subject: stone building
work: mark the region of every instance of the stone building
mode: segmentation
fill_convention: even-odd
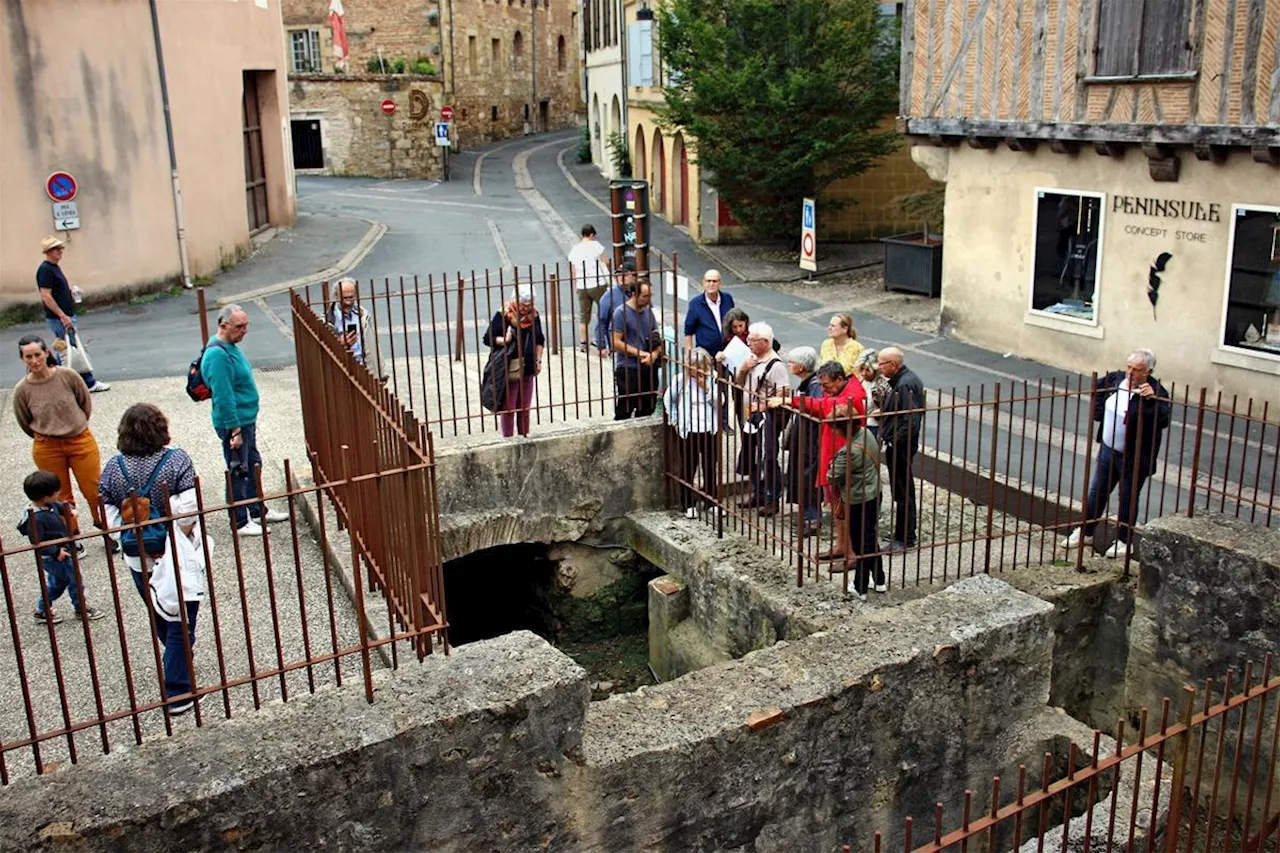
[[[647,0],[624,0],[626,121],[633,176],[649,181],[651,210],[704,242],[740,239],[744,234],[729,208],[712,187],[701,181],[695,154],[696,142],[678,130],[673,134],[658,126],[655,110],[662,106],[666,73],[658,48],[657,22]],[[818,198],[818,240],[857,240],[920,228],[898,204],[904,196],[930,188],[929,176],[913,163],[909,149],[905,145],[863,173],[830,184]],[[897,15],[902,3],[879,3],[883,15]],[[886,125],[894,119],[886,115]]]
[[[56,232],[71,244],[63,263],[71,281],[91,295],[162,287],[180,280],[184,271],[159,60],[147,2],[103,3],[86,0],[14,0],[0,12],[6,61],[0,75],[0,184],[0,302],[35,302],[34,276],[41,237]],[[296,211],[290,158],[279,0],[240,0],[216,3],[158,2],[156,10],[172,126],[172,148],[179,171],[188,275],[204,275],[248,252],[254,232],[293,223]],[[79,185],[73,202],[80,227],[57,232],[45,181],[53,172],[68,172]]]
[[[1280,2],[1167,0],[1133,16],[1131,0],[1098,0],[1087,5],[1056,0],[1006,0],[976,7],[961,0],[915,0],[906,4],[902,61],[903,129],[915,145],[915,157],[947,184],[942,316],[962,339],[1086,372],[1120,367],[1133,347],[1153,348],[1165,381],[1275,399],[1280,366],[1280,54]]]
[[[296,166],[331,173],[440,178],[442,158],[433,133],[443,105],[454,106],[453,145],[462,148],[523,133],[572,127],[581,109],[578,13],[572,4],[542,0],[478,0],[471,2],[424,0],[346,0],[342,6],[348,55],[336,57],[330,0],[284,0],[285,40],[291,72],[291,112]],[[388,118],[381,106],[387,98],[395,102],[395,113]]]

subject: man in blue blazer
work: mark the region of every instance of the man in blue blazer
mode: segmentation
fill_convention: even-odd
[[[703,276],[703,292],[689,300],[684,327],[684,336],[685,353],[691,352],[695,346],[703,348],[714,357],[724,346],[722,319],[734,306],[734,301],[730,293],[721,291],[721,274],[716,269],[709,269]]]

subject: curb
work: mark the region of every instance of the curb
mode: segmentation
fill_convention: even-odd
[[[576,146],[570,145],[561,150],[557,156],[557,165],[565,178],[572,188],[606,214],[611,215],[610,209],[587,191],[575,178],[565,164],[564,159],[565,155]]]
[[[313,274],[266,286],[225,296],[216,300],[214,306],[221,307],[239,302],[245,302],[287,291],[291,289],[329,280],[342,276],[360,263],[369,253],[387,231],[387,227],[384,223],[363,219],[370,227],[361,240],[334,265]]]

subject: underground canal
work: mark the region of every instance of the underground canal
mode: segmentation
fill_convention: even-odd
[[[488,548],[444,563],[445,590],[449,608],[450,640],[455,647],[524,629],[539,634],[587,670],[595,698],[631,690],[654,681],[649,667],[647,583],[663,573],[628,549],[619,547],[595,547],[574,543],[528,543]]]

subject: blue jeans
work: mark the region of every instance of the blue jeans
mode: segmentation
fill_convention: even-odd
[[[1119,521],[1118,539],[1126,543],[1131,540],[1131,530],[1136,518],[1137,500],[1149,473],[1130,456],[1116,451],[1104,444],[1100,444],[1093,477],[1088,495],[1087,520],[1084,526],[1084,535],[1093,536],[1098,521],[1105,513],[1110,493],[1119,485],[1119,505],[1116,510]]]
[[[66,328],[60,319],[46,317],[46,325],[57,340],[66,340]],[[97,383],[93,372],[81,374],[87,386],[91,388]],[[63,356],[54,348],[52,351],[59,365],[64,364]],[[78,342],[78,318],[72,316],[73,327],[77,333],[76,338]]]
[[[227,496],[229,501],[240,501],[261,496],[256,486],[256,470],[262,463],[256,444],[256,424],[240,426],[242,443],[238,450],[230,447],[231,429],[214,428],[221,441],[224,459],[231,476],[231,494]],[[266,514],[266,508],[262,503],[234,507],[232,514],[234,526],[239,528],[247,524],[250,518],[257,519]]]
[[[183,641],[181,620],[170,621],[153,612],[150,596],[146,587],[143,571],[131,571],[134,583],[147,608],[153,631],[164,649],[162,664],[164,676],[166,699],[191,692],[191,677],[187,659],[187,646]],[[194,647],[196,639],[196,626],[200,602],[185,602],[189,644],[194,658]]]
[[[73,606],[77,612],[83,610],[83,603],[72,559],[59,560],[51,557],[41,557],[41,561],[50,605],[62,595],[64,591],[68,592]],[[44,597],[40,596],[35,605],[35,612],[41,616],[45,614]]]

